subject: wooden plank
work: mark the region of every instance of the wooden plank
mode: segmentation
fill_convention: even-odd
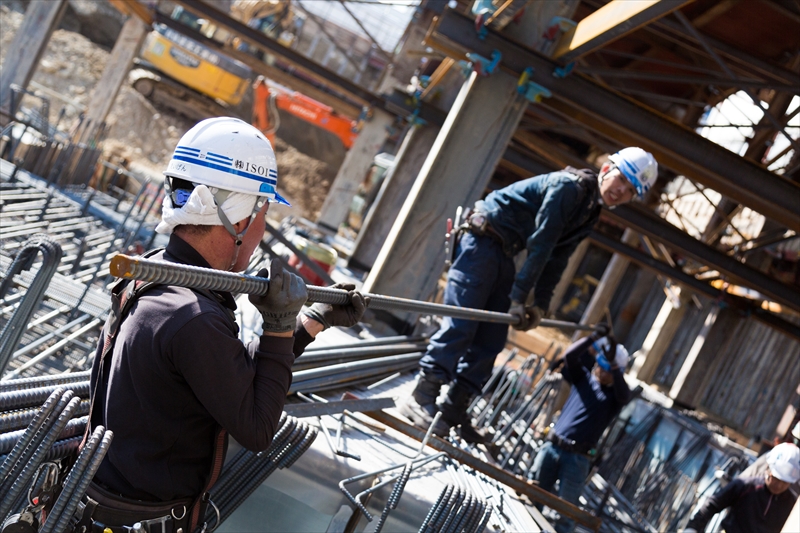
[[[11,85],[15,84],[21,87],[26,88],[38,66],[40,59],[48,44],[51,34],[58,24],[66,8],[67,0],[30,1],[21,25],[17,31],[10,45],[0,72],[0,107],[8,112],[11,95]]]
[[[138,53],[142,42],[149,28],[144,22],[137,17],[129,17],[123,26],[112,51],[102,75],[94,89],[90,98],[90,104],[81,127],[76,132],[74,137],[75,141],[84,142],[91,141],[97,137],[121,86],[125,81],[134,59]]]
[[[573,28],[563,35],[552,57],[566,62],[570,62],[608,44],[641,27],[693,1],[693,0],[613,0],[585,18]]]

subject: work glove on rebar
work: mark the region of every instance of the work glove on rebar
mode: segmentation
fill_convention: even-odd
[[[518,318],[519,322],[511,327],[517,330],[524,331],[538,327],[544,313],[540,308],[533,306],[528,306],[516,301],[512,301],[508,313]]]
[[[295,330],[297,316],[307,299],[307,290],[303,279],[297,275],[285,270],[281,259],[272,259],[269,270],[262,268],[256,275],[260,277],[269,277],[269,287],[266,295],[250,295],[249,300],[261,313],[263,320],[263,332],[282,333]]]
[[[351,327],[357,324],[362,318],[366,308],[369,304],[369,298],[363,296],[360,292],[355,290],[355,285],[346,283],[336,283],[328,288],[348,291],[349,295],[349,303],[340,305],[327,304],[318,302],[303,311],[304,315],[322,324],[325,330],[333,326]]]

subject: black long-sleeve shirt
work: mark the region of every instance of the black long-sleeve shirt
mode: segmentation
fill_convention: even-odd
[[[714,515],[725,509],[729,509],[728,515],[721,521],[721,527],[728,533],[779,533],[788,519],[796,499],[788,490],[776,495],[768,490],[763,476],[755,478],[736,478],[724,487],[716,491],[695,514],[687,525],[687,528],[693,528],[699,532],[703,532],[708,523]]]
[[[632,394],[626,383],[621,369],[617,368],[611,372],[614,377],[613,385],[603,387],[592,373],[595,359],[588,351],[593,341],[593,337],[587,337],[572,344],[563,355],[565,363],[562,373],[565,380],[572,385],[570,394],[562,409],[560,416],[554,428],[555,433],[562,438],[572,440],[588,449],[595,446],[607,426],[631,398]]]
[[[294,360],[313,339],[299,323],[294,338],[262,336],[245,346],[238,338],[238,327],[231,313],[237,307],[231,293],[213,293],[214,297],[185,288],[161,285],[142,293],[122,323],[109,363],[108,381],[99,385],[105,392],[106,403],[101,407],[103,425],[114,432],[113,442],[94,479],[111,492],[127,497],[148,501],[166,501],[196,496],[202,491],[211,470],[216,435],[221,426],[246,448],[257,451],[266,449],[272,441],[292,378],[291,368]],[[173,234],[161,260],[210,268],[201,255],[182,239]],[[95,363],[92,374],[98,371]]]

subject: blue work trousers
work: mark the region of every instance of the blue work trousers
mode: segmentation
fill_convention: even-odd
[[[587,477],[591,468],[590,458],[584,455],[563,450],[548,441],[543,444],[534,460],[533,467],[534,479],[539,482],[539,487],[552,493],[555,482],[559,480],[559,488],[557,496],[577,506]],[[555,527],[557,533],[568,533],[574,530],[574,520],[562,517]]]
[[[453,381],[465,386],[474,394],[478,394],[490,375],[497,355],[505,346],[508,324],[491,323],[445,317],[441,328],[431,339],[426,353],[420,361],[420,367],[427,376],[444,383]],[[510,305],[510,292],[515,278],[515,267],[512,259],[504,254],[501,244],[489,236],[476,235],[470,232],[463,234],[457,246],[456,258],[449,272],[443,300],[448,305],[507,313]]]

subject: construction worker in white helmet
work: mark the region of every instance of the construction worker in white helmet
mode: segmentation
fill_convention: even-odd
[[[257,275],[270,278],[268,294],[249,298],[263,318],[263,334],[246,345],[240,342],[234,312],[237,306],[231,293],[119,281],[112,292],[115,307],[103,331],[92,370],[90,429],[101,425],[114,432],[114,439],[88,491],[82,527],[114,533],[129,532],[136,522],[153,533],[188,533],[203,525],[207,492],[217,478],[224,459],[228,434],[249,450],[267,450],[277,429],[291,380],[293,361],[325,327],[355,325],[364,312],[366,300],[350,286],[352,303],[339,306],[317,304],[304,309],[307,293],[303,280],[275,260]],[[269,202],[288,203],[278,194],[276,158],[270,143],[259,130],[236,118],[213,118],[199,122],[181,138],[165,172],[165,195],[158,232],[170,236],[166,249],[147,254],[154,259],[232,272],[244,271],[263,236]]]
[[[713,516],[727,508],[728,513],[721,523],[721,528],[727,533],[779,533],[786,522],[797,498],[788,490],[790,485],[800,480],[800,449],[792,443],[781,443],[766,454],[767,471],[761,475],[753,477],[738,477],[714,493],[696,512],[687,525],[684,533],[702,533]]]
[[[640,148],[629,146],[610,156],[598,174],[591,170],[571,168],[530,178],[492,192],[483,200],[477,202],[457,243],[444,294],[444,303],[469,308],[511,313],[520,319],[515,329],[525,330],[537,327],[549,305],[552,294],[572,253],[597,222],[602,204],[610,208],[644,196],[657,179],[657,163],[651,154]],[[496,356],[505,347],[507,325],[445,318],[439,331],[432,337],[426,353],[420,362],[420,372],[413,394],[401,407],[401,412],[419,426],[428,427],[437,411],[443,412],[433,432],[441,437],[452,427],[458,427],[462,437],[469,442],[482,442],[487,439],[471,426],[466,410],[472,397],[479,393],[489,376]],[[515,269],[514,256],[527,249],[527,257],[519,271]],[[437,404],[441,386],[450,383],[446,398]]]
[[[538,450],[531,467],[532,479],[536,481],[541,489],[556,493],[555,485],[558,480],[557,496],[577,506],[585,483],[597,454],[597,445],[605,429],[631,399],[633,395],[624,378],[624,372],[630,359],[627,349],[606,331],[598,331],[575,342],[567,348],[563,356],[550,363],[549,370],[553,371],[560,367],[565,383],[570,384],[570,392],[556,423],[547,433],[547,440]],[[563,516],[553,525],[557,533],[564,533],[574,529],[574,521]]]

